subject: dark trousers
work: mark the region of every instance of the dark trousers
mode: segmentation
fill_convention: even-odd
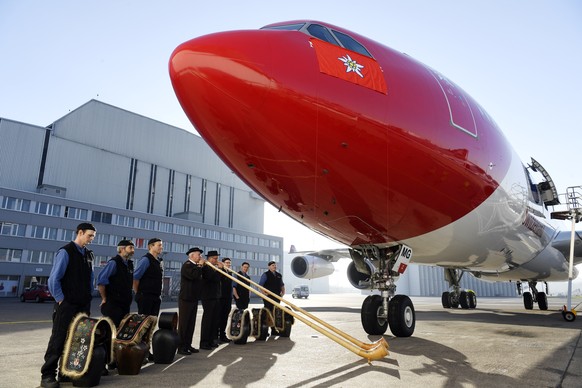
[[[56,376],[58,366],[58,362],[63,352],[69,326],[75,316],[79,313],[83,312],[90,315],[90,303],[83,306],[69,304],[68,302],[64,301],[61,304],[55,303],[52,316],[53,324],[52,331],[44,358],[45,362],[41,368],[41,374],[42,378]]]
[[[226,334],[228,318],[232,307],[232,298],[225,299],[221,298],[219,301],[219,317],[218,338],[226,338]]]
[[[201,326],[201,336],[200,345],[203,346],[203,345],[208,346],[212,344],[216,340],[217,336],[218,326],[218,317],[219,309],[217,308],[218,304],[218,299],[208,299],[206,300],[202,300],[203,310],[203,314]]]
[[[136,293],[135,299],[138,306],[138,313],[142,314],[155,316],[158,317],[161,305],[161,300],[159,295],[146,294],[140,293]]]
[[[129,313],[130,309],[130,305],[123,306],[109,301],[102,305],[101,306],[101,311],[102,315],[110,318],[118,329],[121,322],[124,317]]]
[[[235,299],[235,303],[237,308],[240,309],[247,309],[249,304],[249,298],[247,294],[247,296],[239,294],[239,299]]]
[[[192,301],[179,299],[178,305],[179,311],[179,322],[178,331],[182,348],[188,348],[192,346],[193,335],[195,328],[198,306],[198,300]]]

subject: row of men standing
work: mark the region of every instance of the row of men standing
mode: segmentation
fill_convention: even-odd
[[[93,252],[86,247],[95,239],[96,229],[90,222],[77,225],[75,239],[57,251],[48,282],[49,290],[56,300],[53,312],[53,327],[41,369],[41,387],[60,387],[59,382],[56,378],[58,363],[63,351],[68,328],[75,315],[79,313],[90,314],[94,275],[92,270]],[[181,268],[181,285],[179,297],[179,332],[181,343],[179,351],[182,355],[199,351],[191,346],[197,312],[198,300],[202,301],[204,311],[202,320],[200,348],[209,350],[217,346],[219,341],[228,342],[225,331],[233,295],[238,308],[248,308],[249,291],[209,266],[205,266],[201,248],[192,248],[187,253],[188,259]],[[134,244],[129,240],[122,240],[118,243],[116,256],[109,261],[99,275],[97,283],[101,299],[101,313],[111,318],[117,328],[121,321],[129,312],[134,292],[139,314],[159,316],[163,278],[163,269],[160,257],[164,244],[158,237],[148,240],[148,253],[139,261],[135,271],[131,259],[134,253]],[[222,262],[218,262],[218,251],[208,251],[206,259],[217,268],[230,268],[230,259],[224,258]],[[249,283],[250,278],[247,272],[250,264],[244,262],[237,277]],[[285,294],[281,276],[277,272],[280,283],[280,295]]]

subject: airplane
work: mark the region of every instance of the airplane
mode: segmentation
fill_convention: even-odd
[[[450,289],[441,295],[443,308],[476,308],[477,298],[473,291],[462,289],[460,281],[464,273],[494,281],[515,281],[521,295],[523,282],[528,284],[530,291],[522,292],[525,309],[548,309],[547,293],[537,289],[537,282],[568,280],[570,232],[562,228],[564,222],[552,219],[550,208],[561,203],[556,188],[548,173],[535,159],[525,166],[491,117],[472,97],[445,76],[405,54],[346,29],[312,19],[273,23],[260,29],[220,32],[198,37],[179,45],[170,56],[169,71],[175,94],[190,121],[216,154],[248,185],[279,210],[309,228],[349,247],[345,250],[313,252],[293,258],[292,269],[298,277],[326,276],[332,262],[347,254],[352,260],[347,271],[351,283],[358,289],[376,289],[381,292],[364,298],[361,311],[362,326],[368,334],[383,335],[389,326],[394,337],[409,337],[414,331],[417,316],[409,296],[396,294],[396,282],[410,262],[442,267]],[[574,264],[582,262],[582,238],[575,233]]]

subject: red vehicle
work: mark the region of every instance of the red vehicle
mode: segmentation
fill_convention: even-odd
[[[54,300],[54,298],[51,294],[49,290],[47,285],[38,284],[26,289],[20,296],[20,301],[25,302],[28,300],[33,300],[38,303],[43,302],[49,300]]]

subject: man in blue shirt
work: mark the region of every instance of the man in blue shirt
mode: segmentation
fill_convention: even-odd
[[[59,388],[60,384],[56,379],[58,363],[63,352],[68,328],[75,315],[82,312],[89,315],[92,295],[94,276],[92,266],[94,257],[92,251],[85,247],[92,242],[96,234],[96,228],[91,223],[82,223],[77,226],[75,239],[58,250],[55,256],[53,266],[48,281],[48,287],[55,300],[53,312],[53,324],[52,331],[44,358],[45,362],[41,368],[41,387]]]
[[[163,250],[163,243],[161,239],[157,238],[153,238],[148,241],[148,253],[141,258],[136,267],[133,276],[133,289],[135,293],[135,299],[138,306],[138,313],[147,315],[158,316],[161,304],[161,297],[163,278],[163,269],[161,261],[159,257]]]
[[[133,266],[133,262],[131,259],[134,253],[134,245],[132,241],[124,239],[117,244],[117,255],[108,261],[105,267],[100,273],[97,280],[98,288],[102,300],[100,306],[102,315],[110,317],[118,329],[122,319],[129,313],[132,300]]]

